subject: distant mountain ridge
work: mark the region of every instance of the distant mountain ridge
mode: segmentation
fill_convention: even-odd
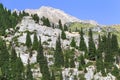
[[[54,23],[58,23],[59,19],[61,20],[63,24],[70,22],[76,22],[89,23],[93,25],[98,25],[98,23],[96,21],[92,20],[81,20],[68,14],[63,11],[59,9],[56,9],[51,7],[45,6],[40,7],[42,8],[36,9],[25,9],[25,13],[26,12],[30,14],[38,14],[39,17],[43,17],[43,16],[47,17],[50,21]]]

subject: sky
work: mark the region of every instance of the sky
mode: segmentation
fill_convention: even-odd
[[[105,25],[120,24],[120,0],[0,0],[0,4],[1,3],[7,8],[12,10],[16,9],[20,10],[29,9],[38,9],[42,6],[49,6],[55,8],[60,9],[69,14],[78,18],[82,20],[94,20],[98,22],[100,24]]]

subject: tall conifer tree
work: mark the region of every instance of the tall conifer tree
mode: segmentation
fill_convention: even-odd
[[[38,48],[39,42],[38,41],[37,34],[35,32],[34,35],[33,45],[32,49],[37,50]]]
[[[61,46],[60,36],[58,36],[58,38],[56,42],[56,49],[54,54],[55,62],[54,63],[56,67],[59,67],[64,66],[64,58]]]
[[[66,35],[64,31],[65,30],[62,30],[61,35],[61,37],[63,40],[66,39]]]
[[[75,49],[76,45],[76,42],[74,37],[73,36],[71,43],[70,42],[71,47],[74,47]]]
[[[95,60],[96,58],[96,49],[95,44],[93,38],[92,30],[90,28],[89,31],[89,36],[88,49],[89,50],[88,55],[90,60]]]
[[[50,80],[51,76],[50,78],[50,74],[48,66],[47,60],[43,53],[43,48],[41,42],[41,37],[39,40],[38,52],[37,50],[38,54],[37,55],[37,61],[39,64],[40,70],[42,74],[42,79],[45,80]]]
[[[26,40],[26,46],[29,48],[31,48],[32,44],[31,40],[30,33],[31,32],[27,31]]]
[[[87,47],[85,42],[84,37],[83,29],[81,27],[80,36],[80,41],[79,48],[81,51],[85,51],[87,54]]]
[[[59,29],[63,30],[62,23],[60,19],[58,23],[59,23]]]

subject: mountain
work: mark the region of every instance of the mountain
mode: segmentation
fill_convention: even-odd
[[[59,9],[56,9],[51,7],[45,6],[40,7],[42,8],[36,9],[25,9],[25,13],[26,12],[30,14],[38,14],[38,15],[40,18],[44,16],[48,18],[51,22],[56,23],[58,23],[59,19],[61,20],[63,24],[71,22],[76,22],[89,23],[94,25],[98,25],[99,24],[95,21],[91,20],[81,20],[68,14],[63,11]]]
[[[10,14],[9,15],[10,12],[3,8],[3,12],[7,14],[7,15],[3,14],[1,9],[2,18],[0,15],[0,23],[2,23],[3,28],[6,27],[3,31],[4,33],[0,37],[0,60],[1,58],[0,64],[2,63],[4,65],[0,65],[0,79],[1,80],[1,74],[3,77],[7,74],[3,74],[4,72],[7,73],[6,68],[11,71],[8,74],[12,80],[11,72],[13,72],[13,76],[15,74],[20,74],[17,72],[21,71],[26,74],[23,76],[26,76],[28,63],[29,64],[30,62],[30,67],[29,67],[32,73],[31,74],[35,80],[39,80],[42,79],[46,80],[50,80],[51,79],[44,79],[44,74],[46,78],[48,78],[47,75],[49,72],[52,73],[51,77],[54,77],[53,76],[58,80],[94,80],[119,80],[120,78],[119,72],[120,68],[120,54],[119,56],[120,50],[118,46],[119,41],[117,41],[117,37],[120,40],[120,32],[115,30],[119,28],[119,25],[113,25],[113,27],[103,26],[101,26],[94,21],[90,20],[85,21],[81,20],[69,15],[62,11],[58,9],[55,9],[51,7],[46,7],[44,6],[39,9],[34,10],[32,9],[27,9],[24,11],[28,13],[23,13],[19,14],[20,11],[15,10]],[[44,16],[49,19],[50,22],[57,24],[60,18],[63,24],[67,23],[71,25],[70,26],[66,26],[67,29],[65,29],[65,25],[61,30],[61,26],[55,27],[51,25],[49,26],[45,24],[46,20],[45,21],[40,19],[43,15]],[[21,69],[17,67],[21,65],[17,64],[20,59],[21,64],[24,65],[22,71]],[[16,23],[15,26],[11,27],[10,24]],[[66,38],[62,39],[62,32]],[[36,14],[39,16],[35,17],[37,16],[30,15],[32,14]],[[61,65],[60,66],[56,65],[56,62]],[[11,60],[10,61],[9,65],[7,60]],[[13,62],[13,60],[15,56],[16,58]],[[18,80],[18,77],[15,79],[13,80]],[[107,33],[109,33],[110,31],[111,35]],[[39,41],[41,43],[38,43],[38,39]],[[37,50],[34,46],[36,47],[37,45]],[[12,56],[13,56],[14,53],[14,57],[11,57]],[[10,69],[13,68],[13,70]],[[63,77],[63,79],[60,78]],[[9,54],[4,54],[7,53]],[[65,60],[65,65],[64,63]],[[13,66],[8,66],[11,65]],[[54,73],[55,75],[52,74]],[[22,79],[25,80],[27,79]],[[37,21],[36,20],[37,17]]]

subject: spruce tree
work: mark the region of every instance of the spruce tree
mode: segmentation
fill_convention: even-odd
[[[30,33],[31,32],[27,31],[26,40],[26,46],[29,48],[31,48],[32,44],[31,40]]]
[[[37,61],[39,64],[40,70],[42,74],[42,79],[45,80],[50,80],[50,74],[48,66],[47,60],[43,53],[43,48],[41,42],[41,37],[39,40],[39,45],[38,49],[37,53],[38,51],[37,57]]]
[[[32,47],[33,45],[32,49],[35,50],[39,49],[38,48],[38,44],[39,44],[38,40],[37,35],[38,34],[34,33],[34,38],[33,43]]]
[[[61,46],[60,36],[58,36],[58,38],[56,42],[56,47],[54,55],[55,60],[54,64],[56,67],[60,67],[64,66],[64,58]]]
[[[107,45],[106,47],[107,39],[107,38],[104,34],[102,37],[102,42],[103,46],[102,44],[103,50],[104,53],[106,50]]]
[[[115,61],[114,56],[114,52],[113,54],[112,50],[111,37],[112,39],[111,33],[108,33],[106,41],[105,55],[105,64],[104,62],[106,69],[107,67],[107,72],[110,72],[112,68],[113,65],[112,65]]]
[[[41,73],[44,72],[42,71],[43,67],[42,65],[45,64],[43,62],[44,58],[43,49],[41,42],[41,37],[39,40],[39,44],[37,52],[38,52],[37,57],[37,61],[39,64]]]
[[[65,55],[65,68],[68,68],[69,66],[69,58],[67,52]]]
[[[75,49],[76,45],[76,42],[74,37],[73,36],[71,43],[70,42],[71,47],[74,47]]]
[[[87,47],[85,42],[84,37],[83,29],[81,27],[80,36],[80,41],[79,48],[81,51],[85,51],[86,54],[87,52]]]
[[[59,29],[63,30],[62,23],[60,19],[58,23],[59,23]]]
[[[46,26],[51,27],[48,17],[46,20]]]
[[[80,57],[80,62],[83,67],[85,64],[85,60],[83,59],[85,59],[83,55],[83,53]]]
[[[30,64],[29,58],[28,61],[26,73],[26,80],[34,80],[33,77]]]
[[[89,35],[88,48],[89,52],[88,53],[88,58],[91,60],[95,60],[96,58],[96,49],[95,44],[93,38],[92,30],[90,28],[89,30]]]
[[[64,24],[64,31],[68,31],[68,28],[66,24]]]
[[[96,68],[97,72],[99,72],[103,70],[104,70],[104,64],[103,66],[104,61],[103,63],[103,58],[98,58],[96,61]]]
[[[61,37],[63,40],[66,39],[66,35],[64,31],[65,30],[62,30],[61,35]]]

